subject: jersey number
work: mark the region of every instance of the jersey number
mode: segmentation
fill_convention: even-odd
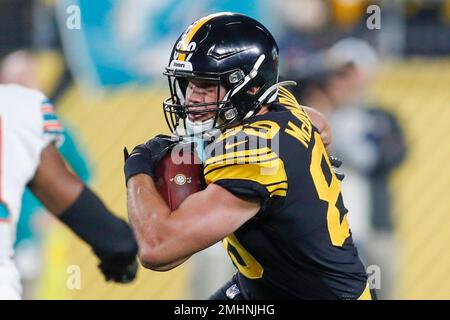
[[[341,223],[341,214],[336,205],[340,194],[340,182],[332,169],[324,146],[319,134],[315,131],[315,144],[313,148],[310,169],[313,181],[320,199],[327,202],[328,206],[327,213],[327,222],[328,230],[332,244],[335,246],[342,246],[347,238],[350,236],[350,231],[347,219],[347,214],[344,215]],[[322,160],[325,160],[330,170],[332,178],[330,185],[328,183],[326,179],[321,166]]]
[[[223,244],[227,252],[234,264],[241,274],[250,279],[258,279],[262,277],[264,270],[260,263],[241,245],[234,234],[231,234],[223,240]]]

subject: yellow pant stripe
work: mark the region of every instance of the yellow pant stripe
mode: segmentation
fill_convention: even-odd
[[[365,288],[365,289],[361,295],[358,299],[359,300],[372,300],[371,292],[370,291],[369,285],[368,282]]]

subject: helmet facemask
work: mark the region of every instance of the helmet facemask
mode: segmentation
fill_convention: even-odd
[[[242,117],[233,105],[230,98],[233,91],[242,80],[244,76],[242,71],[236,70],[220,74],[201,74],[190,72],[181,72],[167,68],[164,74],[168,77],[170,92],[170,96],[164,100],[163,105],[166,121],[171,131],[180,136],[201,136],[208,139],[217,134],[222,130],[231,126],[242,120]],[[216,98],[214,102],[198,103],[186,103],[186,91],[190,80],[209,82],[216,87]],[[190,119],[189,115],[201,114],[214,113],[211,117],[200,122]],[[226,93],[221,100],[221,86],[225,87]],[[230,80],[236,83],[230,83]]]

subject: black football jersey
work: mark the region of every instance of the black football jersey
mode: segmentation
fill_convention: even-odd
[[[352,239],[341,193],[341,183],[334,173],[320,135],[307,114],[291,94],[284,88],[280,88],[277,101],[270,104],[268,113],[245,120],[243,124],[225,131],[207,147],[204,173],[207,184],[216,183],[237,196],[258,198],[261,202],[261,211],[222,242],[238,272],[238,280],[244,297],[248,299],[357,299],[367,292],[367,276]]]

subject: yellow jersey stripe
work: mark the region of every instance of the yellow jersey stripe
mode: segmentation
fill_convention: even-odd
[[[288,97],[294,100],[296,100],[294,95],[289,91],[285,88],[284,87],[280,87],[279,90],[279,94],[284,95],[282,96]]]
[[[208,162],[204,167],[205,169],[210,166],[212,165],[223,164],[238,164],[253,163],[266,162],[271,160],[275,160],[279,157],[275,154],[276,153],[270,152],[265,154],[249,155],[245,155],[229,157],[227,156],[223,158],[221,158],[216,161],[212,162]]]
[[[238,126],[233,128],[231,128],[222,133],[215,141],[217,143],[223,140],[225,140],[232,136],[236,135],[243,130],[243,125]]]
[[[224,161],[227,159],[235,158],[240,157],[245,157],[256,156],[258,155],[263,156],[272,153],[271,149],[268,147],[264,147],[259,149],[243,150],[238,151],[230,152],[212,157],[206,160],[205,162],[205,166],[215,163],[219,161]]]
[[[216,182],[220,180],[247,180],[255,182],[264,186],[270,194],[270,196],[277,195],[282,196],[286,196],[288,186],[286,174],[283,161],[279,158],[273,161],[265,163],[236,165],[223,168],[220,170],[216,170],[205,176],[205,179],[208,184]]]
[[[300,109],[301,107],[299,103],[293,94],[283,87],[278,88],[280,89],[278,93],[279,101],[289,109]]]
[[[262,164],[266,162],[270,162],[278,160],[278,156],[273,156],[270,158],[261,160],[261,159],[257,157],[255,158],[249,158],[231,159],[227,161],[221,162],[216,163],[208,165],[204,170],[204,176],[205,176],[216,170],[230,166],[236,165],[255,164]],[[276,165],[276,162],[272,164]],[[208,170],[205,169],[208,168]]]

